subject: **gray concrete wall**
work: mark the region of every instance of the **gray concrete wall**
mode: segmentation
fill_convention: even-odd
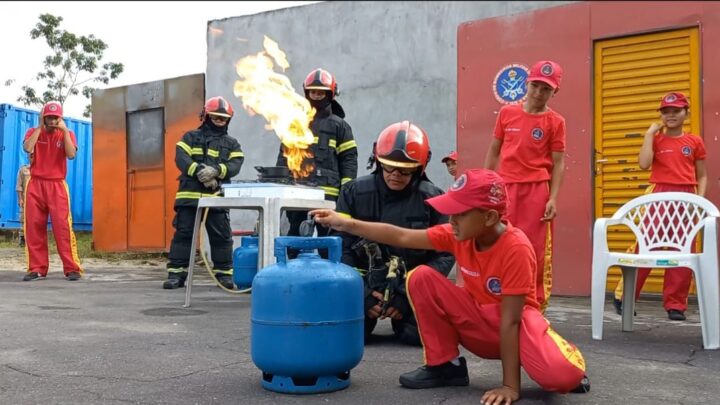
[[[230,133],[239,140],[245,153],[245,164],[237,179],[256,179],[255,165],[273,166],[280,144],[274,133],[265,130],[263,117],[250,117],[242,109],[240,100],[233,96],[232,87],[238,77],[234,68],[235,62],[244,56],[262,51],[263,34],[269,36],[286,52],[290,67],[285,73],[301,94],[304,76],[315,67],[324,67],[336,76],[340,92],[339,100],[347,114],[346,120],[352,127],[359,147],[359,175],[366,174],[365,165],[374,141],[381,130],[393,122],[410,119],[425,129],[430,137],[433,158],[428,167],[429,178],[442,188],[448,188],[452,181],[440,159],[456,146],[456,69],[457,63],[456,40],[458,24],[469,21],[516,14],[536,9],[572,3],[553,1],[507,2],[387,2],[355,1],[351,2],[327,2],[208,22],[206,92],[208,97],[218,95],[228,98],[236,109],[236,114],[230,126]]]

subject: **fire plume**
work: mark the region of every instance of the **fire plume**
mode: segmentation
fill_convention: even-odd
[[[284,72],[289,66],[285,54],[274,40],[264,36],[264,50],[254,55],[245,56],[236,63],[236,71],[241,79],[234,83],[234,95],[242,99],[243,107],[251,115],[259,114],[264,117],[267,123],[265,129],[274,131],[284,145],[283,150],[290,170],[296,179],[306,177],[312,172],[313,167],[303,162],[313,156],[309,148],[315,139],[309,126],[316,112],[305,97],[296,93],[288,77],[273,70],[276,63]]]

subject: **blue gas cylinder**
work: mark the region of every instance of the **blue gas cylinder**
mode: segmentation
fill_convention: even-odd
[[[275,241],[275,255],[278,262],[261,270],[254,279],[251,301],[251,353],[253,362],[263,372],[262,385],[268,390],[285,393],[313,393],[337,391],[350,385],[350,370],[361,361],[364,349],[364,335],[363,282],[356,270],[340,262],[343,241],[338,237],[307,238],[303,237],[277,237]],[[288,260],[286,251],[289,247],[299,249],[300,253],[296,259]],[[314,251],[319,248],[328,248],[329,260],[323,259]]]
[[[246,289],[252,286],[253,279],[257,273],[258,265],[258,237],[250,236],[245,236],[241,238],[241,246],[235,249],[233,253],[233,281],[238,289]]]

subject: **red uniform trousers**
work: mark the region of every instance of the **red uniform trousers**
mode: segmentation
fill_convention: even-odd
[[[690,286],[692,281],[693,274],[692,270],[686,267],[674,268],[664,272],[663,289],[663,304],[666,311],[673,309],[683,312],[687,311],[687,304]],[[654,184],[648,188],[646,194],[662,192],[679,192],[696,193],[696,187],[691,185]],[[652,269],[648,268],[638,268],[635,298],[637,300],[648,276]],[[622,278],[621,278],[616,289],[615,295],[617,299],[622,299]],[[637,242],[629,249],[637,253],[638,251]],[[692,247],[692,252],[696,253],[696,242]]]
[[[407,284],[408,297],[414,309],[423,346],[425,364],[432,366],[442,364],[459,356],[458,343],[481,358],[500,359],[500,328],[501,304],[479,304],[465,288],[454,285],[438,272],[426,266],[419,266],[408,275]],[[573,344],[567,342],[552,329],[548,322],[536,308],[525,305],[519,330],[519,352],[521,365],[530,377],[546,391],[568,392],[578,386],[585,373],[585,363],[581,353]]]
[[[509,201],[506,213],[507,220],[514,226],[522,230],[528,238],[532,245],[536,255],[537,266],[536,279],[536,299],[540,306],[541,313],[545,311],[551,294],[552,280],[552,261],[553,223],[540,220],[544,216],[546,204],[549,198],[549,182],[530,182],[528,183],[512,183],[506,184],[508,200]]]
[[[47,275],[49,266],[47,231],[47,222],[49,213],[58,252],[63,264],[64,275],[74,271],[83,272],[77,252],[77,246],[75,236],[72,230],[72,219],[70,210],[69,193],[66,182],[62,180],[52,180],[30,177],[25,194],[25,222],[26,254],[28,258],[28,272],[36,272],[43,276]]]

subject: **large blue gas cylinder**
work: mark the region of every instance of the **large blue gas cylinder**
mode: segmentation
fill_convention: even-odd
[[[285,393],[314,393],[334,391],[346,388],[350,383],[350,370],[360,362],[364,349],[363,281],[356,270],[340,262],[343,241],[338,237],[307,238],[303,237],[277,237],[275,241],[275,255],[278,262],[261,270],[254,279],[251,301],[251,353],[253,362],[263,372],[262,385],[268,390]],[[301,250],[296,259],[288,260],[286,251],[289,247]],[[319,248],[328,248],[329,260],[323,259],[314,252]]]
[[[245,236],[241,238],[241,246],[235,249],[233,253],[233,281],[239,290],[246,289],[252,286],[253,279],[257,273],[258,265],[258,237],[250,236]]]

